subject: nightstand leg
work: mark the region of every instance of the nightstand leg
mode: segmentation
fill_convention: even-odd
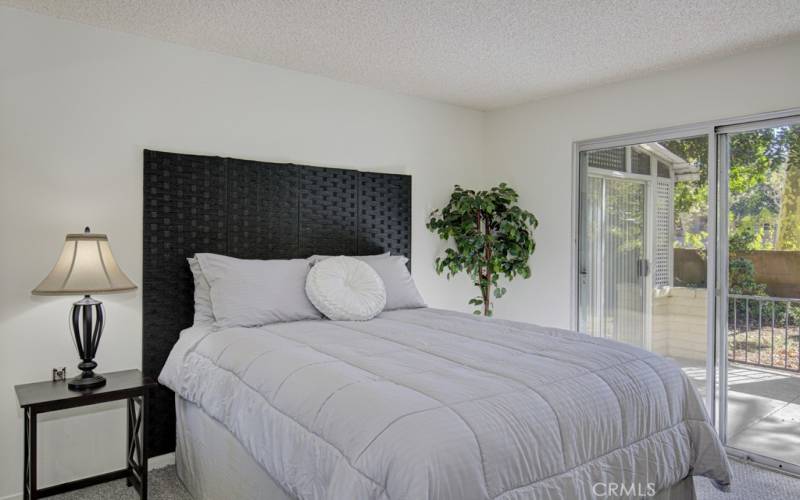
[[[23,445],[24,449],[23,470],[23,474],[24,478],[23,483],[23,500],[27,500],[29,496],[28,490],[29,486],[29,429],[30,413],[28,408],[24,408],[24,440]]]
[[[147,460],[145,444],[145,439],[144,424],[147,397],[145,392],[143,396],[128,398],[127,403],[128,416],[127,423],[127,440],[128,444],[127,453],[127,481],[128,485],[136,485],[142,500],[147,500]]]
[[[24,472],[23,499],[28,500],[33,500],[37,498],[37,415],[35,411],[29,408],[25,408],[24,457]]]
[[[126,400],[127,406],[127,429],[126,433],[127,439],[127,443],[126,448],[127,452],[126,459],[126,468],[128,469],[126,479],[126,484],[129,488],[133,485],[132,476],[132,472],[133,468],[131,462],[131,448],[133,429],[133,423],[131,419],[131,416],[133,401],[131,397]]]
[[[147,500],[148,492],[148,459],[147,448],[146,429],[145,427],[147,419],[149,391],[145,390],[143,395],[141,398],[142,403],[140,415],[139,414],[141,433],[141,468],[142,485],[141,500]]]

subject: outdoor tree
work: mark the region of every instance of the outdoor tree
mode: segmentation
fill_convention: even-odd
[[[782,193],[782,167],[785,161],[785,140],[780,129],[764,129],[730,136],[730,167],[728,173],[730,194],[729,205],[731,216],[731,251],[766,249],[773,246],[774,236],[771,240],[764,230],[766,226],[777,227]],[[708,167],[707,163],[708,147],[707,137],[665,141],[662,144],[676,154],[699,167],[699,181],[675,183],[675,207],[676,227],[681,227],[681,217],[706,213],[708,203]],[[690,229],[685,227],[686,246],[699,248],[705,245],[705,234],[702,239],[694,238]]]
[[[779,250],[800,250],[800,126],[796,125],[786,129],[782,136],[786,158],[786,176],[779,216],[777,244]]]
[[[500,299],[506,292],[506,288],[497,285],[501,276],[510,280],[517,276],[529,279],[531,272],[528,261],[535,249],[533,233],[538,224],[535,215],[517,206],[518,194],[504,183],[485,191],[468,190],[456,185],[446,206],[431,213],[426,227],[444,240],[452,241],[454,246],[446,249],[444,255],[435,259],[435,270],[440,274],[446,271],[448,279],[459,272],[466,272],[480,291],[480,295],[470,300],[470,304],[480,308],[474,314],[492,315],[493,299]]]
[[[764,294],[763,287],[754,282],[754,269],[743,252],[758,250],[790,249],[792,240],[800,247],[800,183],[800,164],[795,168],[794,181],[791,180],[787,160],[788,145],[793,142],[784,128],[771,128],[730,135],[730,164],[728,172],[729,192],[729,228],[728,243],[731,256],[729,277],[731,290],[746,291],[752,295]],[[661,143],[676,154],[699,166],[699,180],[692,182],[680,182],[675,185],[675,224],[684,236],[682,246],[704,251],[708,232],[697,232],[686,223],[704,215],[708,205],[708,167],[707,162],[708,140],[703,136],[698,138],[667,141]],[[784,231],[781,236],[779,228],[794,226],[794,231]],[[793,144],[798,145],[796,137]]]

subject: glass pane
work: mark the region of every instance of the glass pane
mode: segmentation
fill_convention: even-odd
[[[728,319],[727,346],[728,374],[727,443],[732,446],[783,461],[800,465],[800,353],[798,338],[800,322],[800,126],[786,126],[731,134],[727,136],[728,146]]]
[[[707,284],[708,262],[708,162],[709,144],[707,135],[659,142],[669,153],[656,159],[656,210],[665,210],[668,216],[658,216],[654,236],[660,243],[668,230],[671,234],[657,248],[663,249],[671,260],[668,269],[669,283],[665,281],[657,265],[653,285],[653,314],[652,318],[653,350],[671,358],[680,364],[700,393],[705,397],[707,374],[714,368],[706,365],[708,334],[708,297]],[[661,260],[666,259],[661,253],[655,253]]]

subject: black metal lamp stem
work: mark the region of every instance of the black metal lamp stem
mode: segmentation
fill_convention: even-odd
[[[101,301],[94,299],[87,294],[84,298],[74,303],[71,310],[71,318],[70,325],[81,362],[78,366],[82,373],[68,382],[69,389],[76,390],[82,390],[96,388],[106,384],[106,379],[92,370],[98,366],[94,359],[104,327],[104,309]]]

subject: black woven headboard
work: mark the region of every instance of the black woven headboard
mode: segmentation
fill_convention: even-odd
[[[411,180],[410,176],[191,155],[144,150],[143,373],[156,378],[180,332],[193,324],[193,281],[186,259],[198,252],[210,252],[241,258],[301,258],[316,254],[340,254],[363,255],[387,251],[411,257]],[[161,386],[152,396],[147,419],[149,454],[154,456],[173,451],[175,446],[174,394]]]

